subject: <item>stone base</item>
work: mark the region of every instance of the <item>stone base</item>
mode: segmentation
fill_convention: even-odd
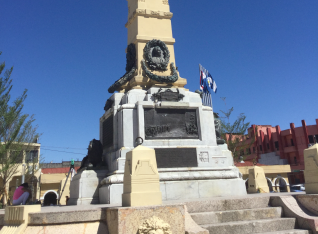
[[[130,207],[128,206],[135,207],[139,206],[156,205],[161,205],[162,203],[162,197],[161,192],[143,192],[141,193],[134,193],[124,194],[122,195],[122,199],[123,203],[122,203],[124,207]]]
[[[181,234],[185,233],[185,210],[184,205],[170,205],[168,206],[154,206],[140,207],[118,208],[111,208],[107,209],[106,217],[109,234],[125,234],[148,233],[168,233]]]
[[[85,170],[80,172],[74,176],[71,182],[70,189],[70,198],[68,202],[67,201],[67,205],[79,205],[98,204],[99,202],[99,186],[100,182],[106,175],[106,170],[95,171],[93,170]]]
[[[175,200],[183,200],[203,198],[218,197],[234,195],[237,196],[242,196],[246,195],[245,183],[242,179],[238,178],[236,179],[231,179],[209,180],[196,180],[174,181],[170,181],[160,182],[160,189],[162,193],[162,201]],[[102,186],[99,190],[99,196],[101,204],[122,204],[123,184],[120,184],[107,184]]]

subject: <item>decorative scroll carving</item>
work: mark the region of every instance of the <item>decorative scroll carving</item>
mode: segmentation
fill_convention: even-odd
[[[150,218],[146,220],[145,220],[139,228],[137,234],[172,234],[171,228],[170,225],[161,219],[155,216],[154,216]]]
[[[118,80],[111,86],[109,87],[108,91],[109,93],[113,93],[119,88],[132,78],[132,77],[135,73],[136,69],[136,51],[135,44],[131,43],[128,47],[127,49],[126,60],[127,60],[126,67],[126,72],[124,76],[123,76]]]
[[[152,95],[154,101],[164,101],[177,102],[183,99],[184,97],[184,95],[179,93],[179,89],[177,89],[177,92],[174,92],[170,89],[165,90],[167,91],[161,92],[162,88],[160,88],[158,92]]]

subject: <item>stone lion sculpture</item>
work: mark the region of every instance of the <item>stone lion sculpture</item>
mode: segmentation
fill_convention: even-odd
[[[155,216],[152,217],[152,218],[145,220],[141,226],[139,228],[137,233],[140,234],[172,234],[169,224],[164,222],[163,220]]]

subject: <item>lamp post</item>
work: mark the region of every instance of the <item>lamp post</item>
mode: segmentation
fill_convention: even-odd
[[[25,166],[27,165],[23,164],[22,165],[22,185],[25,181]]]

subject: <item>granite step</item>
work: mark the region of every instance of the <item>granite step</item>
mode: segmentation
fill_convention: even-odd
[[[270,219],[281,218],[282,212],[282,208],[280,207],[268,207],[266,208],[248,209],[238,210],[222,211],[210,212],[196,213],[192,213],[190,214],[193,220],[199,225],[213,224],[220,223],[231,222],[244,221],[255,220],[266,219]]]
[[[188,211],[190,213],[210,212],[219,211],[237,210],[250,209],[265,208],[269,206],[270,197],[268,196],[261,196],[257,197],[248,197],[228,198],[222,199],[222,198],[210,200],[190,201],[183,202],[187,205]]]
[[[248,221],[230,222],[213,224],[199,225],[203,228],[214,234],[225,234],[229,233],[242,234],[259,233],[270,232],[274,232],[286,230],[291,230],[295,228],[295,218],[278,218],[276,219],[270,219],[256,220]]]
[[[278,234],[312,234],[312,231],[306,230],[295,229],[291,230],[286,230],[280,231],[268,232],[258,233],[261,234],[275,234],[273,233]]]

